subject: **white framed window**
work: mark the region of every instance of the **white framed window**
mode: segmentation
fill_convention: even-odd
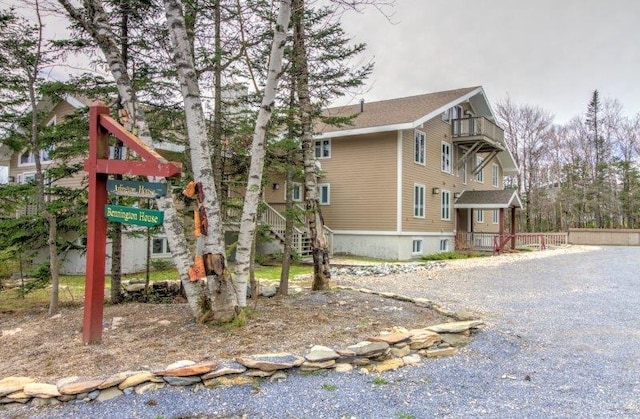
[[[485,169],[482,169],[478,171],[476,175],[476,182],[482,183],[484,182],[483,171]],[[483,162],[483,158],[479,157],[476,157],[476,167],[480,167],[481,166]]]
[[[440,243],[439,250],[442,252],[448,251],[448,239],[440,239]]]
[[[477,210],[476,213],[476,221],[479,223],[483,223],[484,221],[484,211],[482,210]]]
[[[151,252],[152,256],[167,256],[171,254],[167,238],[165,237],[158,236],[152,238],[151,245]]]
[[[314,143],[314,154],[316,159],[323,159],[331,157],[331,143],[330,139],[324,139],[322,140],[316,140]]]
[[[326,184],[320,184],[318,185],[319,193],[319,204],[322,205],[329,205],[330,203],[330,184],[324,183]]]
[[[499,224],[499,211],[498,209],[494,209],[492,212],[492,223],[495,224]]]
[[[423,252],[423,241],[420,239],[413,239],[412,244],[412,255],[416,255],[424,253]]]
[[[18,162],[18,167],[25,166],[31,166],[35,165],[35,154],[30,151],[25,151],[19,155]],[[41,163],[46,163],[51,162],[49,155],[49,150],[40,150],[40,157]]]
[[[303,186],[302,184],[297,182],[293,182],[292,185],[292,200],[295,202],[300,202],[302,201],[303,193]],[[285,187],[284,196],[285,201],[286,199],[286,194],[287,192]]]
[[[414,184],[414,217],[419,218],[425,218],[425,185],[419,184]]]
[[[25,173],[20,173],[16,175],[16,182],[20,184],[26,184],[31,182],[35,182],[36,174],[36,172],[23,172]]]
[[[441,165],[441,170],[446,173],[451,173],[451,157],[452,159],[451,150],[451,146],[450,144],[446,142],[442,142],[441,149],[442,160]]]
[[[414,134],[414,162],[422,165],[426,165],[426,136],[424,132],[415,129]]]
[[[449,220],[451,219],[450,212],[450,191],[445,190],[441,190],[441,219],[444,220]]]
[[[498,187],[499,185],[499,167],[496,163],[492,164],[492,186],[494,187]]]

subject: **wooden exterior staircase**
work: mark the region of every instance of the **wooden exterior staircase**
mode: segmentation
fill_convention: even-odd
[[[271,237],[283,245],[285,240],[286,217],[283,215],[285,204],[275,204],[271,205],[262,201],[259,216],[259,221],[260,225],[268,226]],[[300,221],[293,227],[292,248],[300,257],[311,257],[311,239],[305,226]],[[330,254],[332,254],[333,245],[333,231],[325,226],[323,232],[327,241]],[[232,211],[227,211],[227,223],[235,221],[239,222],[241,213],[241,209],[236,209]],[[303,207],[298,206],[300,212],[304,211]]]

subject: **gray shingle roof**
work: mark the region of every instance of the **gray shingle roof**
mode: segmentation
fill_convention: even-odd
[[[380,127],[414,122],[436,110],[475,90],[479,88],[479,86],[393,99],[371,102],[365,102],[363,112],[359,112],[362,106],[359,104],[325,109],[323,115],[333,117],[344,117],[358,115],[351,121],[351,125],[339,127],[320,123],[315,127],[317,133],[332,132],[365,128]]]

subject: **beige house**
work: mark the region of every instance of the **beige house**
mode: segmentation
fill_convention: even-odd
[[[167,260],[172,258],[166,237],[163,233],[152,235],[148,243],[143,234],[133,237],[125,236],[122,245],[123,262],[122,267],[122,273],[132,273],[144,271],[146,264],[147,245],[149,246],[152,260],[157,259]],[[8,165],[8,183],[26,183],[35,180],[36,169],[33,153],[27,150],[19,152],[13,152],[5,146],[0,146],[0,165]],[[92,101],[84,98],[67,95],[59,100],[52,101],[45,99],[39,102],[37,111],[46,114],[45,120],[47,125],[55,125],[61,123],[65,117],[79,109],[88,107]],[[85,252],[86,236],[73,235],[66,239],[75,241],[78,247],[61,252],[61,274],[83,274],[86,266]],[[74,175],[57,180],[52,184],[72,188],[86,188],[86,173],[82,171]],[[35,205],[25,205],[12,214],[3,214],[2,216],[16,217],[34,214],[37,209]],[[49,153],[45,149],[41,153],[41,160],[46,180],[46,171],[49,167],[59,163],[49,158]],[[48,259],[47,249],[40,249],[36,257],[36,261]],[[159,145],[164,150],[176,152],[175,145],[163,142]],[[111,245],[108,241],[107,248],[107,258],[111,256]],[[110,274],[110,261],[107,261],[106,274]],[[136,226],[127,226],[129,230],[136,229]],[[113,159],[114,150],[112,146],[110,153]],[[84,158],[78,158],[78,162],[82,162]]]
[[[426,254],[463,248],[481,248],[490,250],[496,236],[513,217],[514,209],[522,206],[515,191],[503,191],[503,176],[517,173],[518,168],[504,140],[503,131],[495,123],[493,112],[481,86],[328,109],[327,116],[354,116],[351,125],[339,127],[320,124],[316,127],[315,154],[322,173],[319,189],[323,215],[332,252],[399,260],[407,260]],[[264,247],[263,251],[278,251],[284,232],[285,187],[281,179],[276,179],[263,190],[267,205],[260,221],[271,226],[274,242]],[[9,181],[25,182],[35,175],[35,167],[28,152],[12,154],[9,167]],[[52,105],[50,123],[55,123],[74,110],[87,104],[71,97]],[[125,243],[124,260],[138,265],[124,267],[125,273],[141,270],[142,252],[147,246],[141,243]],[[168,259],[170,255],[165,236],[157,235],[151,241],[152,258]],[[84,254],[68,254],[63,271],[78,273],[84,271]],[[306,241],[303,226],[295,232],[294,245],[303,255]],[[304,192],[302,182],[294,185],[294,199],[302,204]],[[68,186],[81,183],[81,177],[64,179]],[[229,223],[228,230],[233,231],[233,223]]]
[[[485,247],[504,226],[505,210],[522,207],[517,194],[510,192],[500,194],[493,193],[503,190],[503,176],[517,173],[518,168],[504,140],[503,130],[496,125],[494,114],[481,86],[327,109],[326,116],[355,116],[351,125],[339,127],[319,124],[315,141],[315,154],[323,174],[319,189],[325,225],[333,232],[333,252],[389,259],[406,260],[435,252],[453,250],[457,247]],[[275,207],[284,202],[284,188],[266,188],[265,199]],[[471,201],[462,198],[471,191],[485,191],[470,197]]]

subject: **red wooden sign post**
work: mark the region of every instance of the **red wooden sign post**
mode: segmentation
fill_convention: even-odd
[[[109,174],[117,174],[137,176],[150,176],[171,177],[180,175],[182,168],[181,162],[169,162],[150,147],[120,125],[116,120],[109,116],[109,108],[102,102],[95,102],[90,106],[89,121],[89,155],[83,166],[88,173],[88,209],[86,275],[83,327],[83,340],[84,344],[100,343],[102,339],[103,308],[104,304],[107,222],[105,215],[105,206],[107,202],[107,179]],[[113,135],[141,157],[143,161],[109,160],[108,134]]]

